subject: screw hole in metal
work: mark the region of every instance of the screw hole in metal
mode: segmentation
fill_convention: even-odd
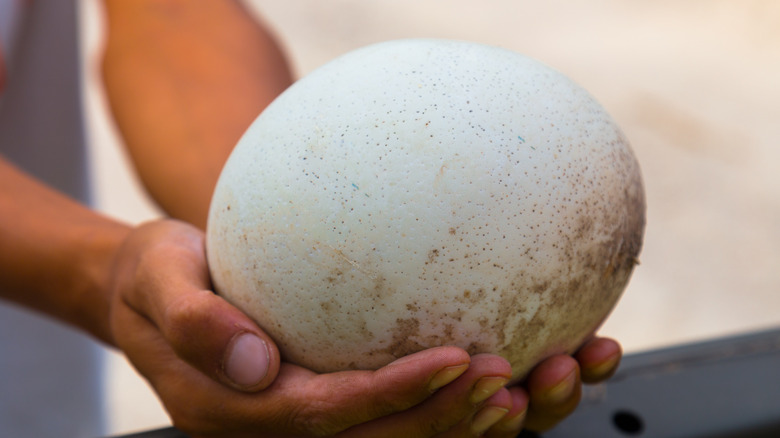
[[[644,424],[641,418],[636,414],[632,412],[624,410],[621,410],[614,413],[612,420],[615,427],[620,431],[626,435],[631,435],[633,436],[641,434],[644,430]]]

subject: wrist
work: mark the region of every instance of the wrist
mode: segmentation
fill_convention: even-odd
[[[79,327],[109,345],[116,346],[110,324],[111,311],[114,299],[114,276],[116,260],[123,243],[131,230],[129,226],[110,220],[103,220],[100,224],[82,232],[80,250],[76,256],[78,263],[77,270],[81,273],[75,277],[78,284],[73,286],[74,294],[73,306],[69,310],[69,314],[62,315],[63,319]]]
[[[0,297],[53,317],[82,329],[105,342],[114,343],[108,327],[111,293],[110,282],[113,259],[129,230],[127,226],[98,214],[84,206],[38,182],[0,158]]]

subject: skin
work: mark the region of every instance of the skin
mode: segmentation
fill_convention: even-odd
[[[378,370],[317,374],[282,360],[271,339],[248,317],[212,292],[205,256],[203,231],[209,199],[220,169],[234,144],[254,117],[293,80],[280,49],[270,34],[236,2],[106,1],[109,34],[103,65],[106,89],[116,121],[138,172],[151,195],[172,218],[133,227],[100,215],[46,187],[0,159],[0,287],[3,297],[75,326],[123,352],[157,392],[175,425],[194,437],[301,436],[514,437],[523,426],[540,431],[552,427],[577,407],[582,382],[601,382],[614,372],[621,356],[620,346],[611,339],[592,338],[574,356],[556,355],[539,364],[522,385],[506,388],[511,367],[497,355],[470,355],[456,347],[438,347],[408,356]],[[259,379],[243,386],[232,379],[227,362],[238,334],[254,334],[267,345],[267,366]]]

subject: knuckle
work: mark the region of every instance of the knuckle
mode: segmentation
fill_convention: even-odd
[[[208,328],[213,326],[208,307],[196,294],[184,294],[170,300],[166,305],[163,311],[161,323],[159,327],[165,338],[178,354],[191,359],[203,356],[203,351],[210,351],[210,334]]]
[[[141,251],[135,254],[130,254],[125,261],[125,270],[124,275],[132,301],[137,307],[145,307],[150,305],[153,301],[153,297],[149,296],[149,293],[158,290],[161,284],[165,284],[165,278],[162,278],[160,267],[165,265],[165,256],[163,251],[156,247],[152,247]]]
[[[463,404],[454,406],[442,407],[432,411],[427,417],[421,419],[418,428],[423,436],[437,436],[442,435],[449,436],[455,431],[461,429],[464,422],[469,420],[476,412],[476,408],[470,404]],[[457,432],[455,435],[460,436]]]
[[[369,404],[365,407],[369,410],[369,415],[373,418],[377,418],[408,410],[422,401],[417,397],[411,398],[403,394],[394,398],[383,394],[378,396]]]
[[[346,429],[346,426],[341,423],[333,413],[332,408],[329,403],[317,402],[309,405],[304,411],[300,412],[297,418],[298,422],[306,432],[315,436],[328,436],[333,435]]]
[[[420,436],[428,437],[433,436],[461,436],[458,430],[462,429],[461,425],[475,413],[476,407],[469,403],[457,403],[455,404],[439,402],[432,406],[429,405],[426,410],[426,415],[418,416],[413,426],[416,433]]]
[[[192,391],[192,380],[178,378],[173,374],[168,373],[161,384],[155,386],[173,426],[187,435],[192,437],[231,436],[239,430],[250,430],[256,428],[258,423],[253,422],[254,417],[247,417],[245,410],[241,409],[240,404],[235,404],[229,399],[218,396],[216,397],[208,391]],[[188,394],[187,401],[182,401],[181,394]]]
[[[219,429],[215,423],[209,420],[200,412],[190,406],[182,406],[182,404],[177,404],[175,407],[165,406],[173,426],[186,433],[199,436],[206,436],[217,433]]]
[[[163,329],[171,342],[178,343],[177,341],[183,341],[189,331],[189,327],[192,326],[193,321],[197,319],[200,312],[196,304],[190,300],[186,299],[173,299],[164,309],[162,321]]]
[[[441,434],[450,430],[453,426],[450,421],[446,421],[438,417],[433,417],[422,420],[418,425],[418,429],[421,436],[433,436]]]
[[[288,415],[292,424],[292,429],[297,430],[304,434],[315,436],[331,436],[343,431],[353,425],[362,421],[355,419],[356,413],[349,409],[344,409],[343,405],[339,403],[339,397],[335,397],[327,391],[308,392],[305,401],[295,404],[296,408]]]

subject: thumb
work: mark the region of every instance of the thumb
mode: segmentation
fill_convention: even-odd
[[[159,326],[164,336],[178,356],[208,376],[241,391],[257,391],[265,388],[272,383],[278,374],[280,362],[278,349],[272,340],[244,314],[220,297],[209,291],[204,290],[188,294],[167,307],[163,324]]]
[[[251,392],[263,389],[272,383],[278,374],[280,362],[278,349],[272,340],[245,314],[222,298],[209,290],[210,284],[203,233],[193,227],[171,221],[162,221],[139,227],[126,242],[121,260],[125,261],[119,289],[120,302],[153,324],[177,356],[211,378],[236,389]]]

